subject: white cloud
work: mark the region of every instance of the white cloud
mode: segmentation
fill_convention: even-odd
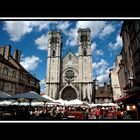
[[[40,82],[40,85],[44,85],[46,83],[45,80],[46,79],[42,79]]]
[[[99,85],[103,85],[105,81],[106,82],[107,82],[109,78],[109,71],[108,68],[105,72],[97,76],[98,83]]]
[[[41,24],[39,27],[41,29],[42,29],[49,26],[49,24],[53,24],[51,23],[55,24],[53,23],[57,24],[57,29],[60,30],[66,34],[67,34],[66,30],[70,25],[71,24],[67,21],[63,21],[55,22],[56,21],[52,22],[48,22],[46,23],[45,21],[45,24],[43,20]],[[48,34],[44,34],[35,40],[35,44],[36,44],[38,49],[43,50],[47,50],[48,44],[49,35]],[[35,22],[34,25],[38,26],[37,25],[39,24]],[[72,32],[68,33],[71,34],[71,33]]]
[[[76,55],[77,56],[78,56],[78,52],[74,54]]]
[[[76,26],[75,28],[70,29],[70,31],[68,31],[66,35],[67,35],[68,39],[67,40],[66,45],[74,46],[77,45],[77,38],[78,34],[77,32],[79,28],[90,28],[91,32],[91,36],[92,38],[98,35],[99,33],[104,27],[106,23],[105,21],[77,21]]]
[[[99,38],[101,39],[106,36],[110,34],[115,31],[115,29],[113,25],[109,24],[108,25],[107,24],[101,32],[100,31]]]
[[[45,79],[43,79],[40,81],[41,93],[44,93],[45,89],[45,83],[46,85]]]
[[[69,33],[65,30],[70,26],[70,22],[68,21],[60,21],[62,22],[58,22],[57,26],[56,26],[58,30],[60,30],[66,35]]]
[[[50,24],[57,24],[59,22],[57,21],[32,21],[30,22],[32,27],[37,27],[39,30],[40,31],[44,29],[49,29]]]
[[[95,72],[95,74],[99,84],[103,84],[108,78],[108,71],[109,73],[108,67],[108,63],[103,59],[100,60],[100,61],[96,63],[95,61],[92,65],[93,69]]]
[[[100,61],[96,63],[95,61],[92,65],[93,67],[93,69],[101,69],[99,68],[104,67],[108,65],[108,63],[103,59],[100,60]]]
[[[116,40],[117,41],[113,44],[111,41],[108,45],[108,47],[112,50],[117,50],[117,49],[122,47],[122,40],[120,36],[121,35],[117,35]]]
[[[68,39],[67,37],[66,45],[74,46],[77,45],[77,35],[78,37],[77,29],[70,29],[69,33],[68,31],[67,33]]]
[[[15,41],[15,42],[20,41],[21,38],[28,33],[32,32],[35,27],[40,31],[44,29],[49,29],[49,25],[52,24],[56,24],[59,22],[57,21],[5,21],[4,27],[3,30],[8,32],[8,33],[10,36],[10,40]]]
[[[4,28],[2,29],[8,32],[10,36],[10,40],[15,41],[15,42],[20,40],[24,35],[31,32],[32,31],[32,27],[30,26],[30,22],[28,21],[5,21]]]
[[[91,44],[91,48],[92,52],[94,51],[97,45],[95,41],[94,43]]]
[[[36,44],[38,49],[43,50],[47,50],[48,44],[48,40],[49,38],[48,34],[44,34],[35,40],[35,44]]]
[[[104,55],[104,52],[100,49],[101,50],[96,50],[95,53],[95,55],[100,56]]]
[[[90,28],[91,32],[91,36],[94,37],[98,35],[105,26],[106,25],[106,21],[78,21],[76,27],[77,25],[77,29],[80,28]]]
[[[92,39],[96,37],[100,37],[98,38],[102,39],[106,36],[110,34],[115,31],[115,27],[113,25],[109,24],[106,24],[109,22],[103,21],[77,21],[76,26],[76,27],[67,32],[68,39],[66,43],[66,45],[74,46],[77,45],[77,38],[78,34],[77,32],[79,28],[90,28],[91,32],[91,35]]]
[[[70,30],[67,34],[68,38],[66,44],[67,45],[73,46],[77,45],[77,38],[78,34],[77,32],[79,28],[90,28],[91,32],[91,37],[93,37],[97,36],[97,35],[105,25],[106,22],[104,21],[77,21],[76,26],[76,27]]]
[[[32,57],[27,56],[29,57],[21,57],[21,61],[20,64],[28,71],[32,71],[36,69],[41,61],[39,57],[35,56],[30,56]]]
[[[113,55],[112,51],[109,56],[110,57],[114,56]]]

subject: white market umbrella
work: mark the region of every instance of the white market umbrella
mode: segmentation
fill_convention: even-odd
[[[68,103],[66,102],[70,102],[69,101],[61,99],[59,99],[55,101],[59,103],[62,105],[66,105]]]
[[[14,102],[16,103],[13,103],[13,105],[26,106],[30,106],[30,103],[28,102],[22,102],[19,104],[18,102]],[[44,103],[42,102],[32,102],[32,106],[44,106]]]
[[[89,105],[92,107],[102,106],[102,104],[95,104],[93,103]]]
[[[51,101],[41,96],[37,93],[33,91],[29,91],[31,92],[24,93],[20,93],[10,97],[12,99],[26,99],[31,100],[42,101],[45,102],[43,101],[49,102]]]
[[[12,102],[8,101],[1,101],[0,104],[0,106],[7,106],[12,105]]]
[[[84,103],[80,100],[77,99],[73,100],[67,101],[66,105],[82,105]]]
[[[98,105],[93,103],[89,105],[92,107],[96,107]]]
[[[83,101],[83,105],[87,106],[91,106],[91,104],[90,104],[85,101]]]
[[[52,98],[46,95],[43,95],[41,96],[53,102],[56,102],[56,100],[52,99]]]
[[[31,102],[34,101],[45,102],[43,103],[48,102],[53,102],[43,97],[37,93],[33,91],[30,91],[26,93],[20,93],[10,97],[10,99],[14,99],[20,101],[18,100],[23,101],[27,100],[26,101],[28,100],[30,102],[30,106],[31,106]]]
[[[103,104],[103,106],[118,106],[116,104],[112,103],[107,103]]]

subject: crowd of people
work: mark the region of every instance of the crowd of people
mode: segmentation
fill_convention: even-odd
[[[48,105],[44,106],[22,106],[12,106],[7,107],[7,112],[10,112],[10,115],[7,117],[1,117],[2,119],[23,120],[115,120],[132,119],[126,116],[125,110],[120,109],[114,106],[108,106],[110,107],[102,106],[89,107],[87,106],[73,106],[55,105]]]

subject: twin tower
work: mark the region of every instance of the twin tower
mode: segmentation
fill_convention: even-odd
[[[93,93],[93,78],[92,71],[93,73],[92,66],[92,58],[91,41],[90,30],[89,28],[81,29],[82,28],[78,29],[78,36],[77,40],[78,44],[78,56],[74,54],[70,49],[67,54],[62,58],[62,37],[60,32],[56,32],[52,31],[49,32],[49,42],[48,51],[47,62],[46,81],[46,89],[45,94],[55,99],[71,100],[75,99],[79,99],[85,101],[91,102],[92,101]]]

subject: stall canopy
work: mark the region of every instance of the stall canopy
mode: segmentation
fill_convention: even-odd
[[[29,92],[20,94],[16,94],[16,95],[10,97],[11,99],[15,99],[18,100],[18,99],[22,101],[22,98],[24,102],[25,99],[30,101],[30,102],[34,100],[34,101],[45,102],[52,102],[52,101],[41,96],[37,93],[33,91],[31,91]]]
[[[56,100],[52,99],[52,98],[46,95],[43,95],[41,96],[53,102],[56,102]]]
[[[56,101],[56,102],[61,104],[62,105],[66,105],[68,101],[67,100],[59,99],[57,100]]]
[[[102,106],[117,106],[117,104],[113,103],[106,103],[102,104]]]
[[[67,101],[66,105],[82,105],[84,103],[80,100],[77,99],[73,100]]]
[[[0,101],[0,106],[7,106],[12,105],[12,102],[8,101]]]
[[[8,99],[6,98],[10,96],[10,95],[2,91],[0,91],[0,99]]]
[[[119,100],[114,101],[117,102],[124,101],[135,95],[136,95],[136,93],[132,93],[134,94],[127,95],[123,97],[118,99]]]

